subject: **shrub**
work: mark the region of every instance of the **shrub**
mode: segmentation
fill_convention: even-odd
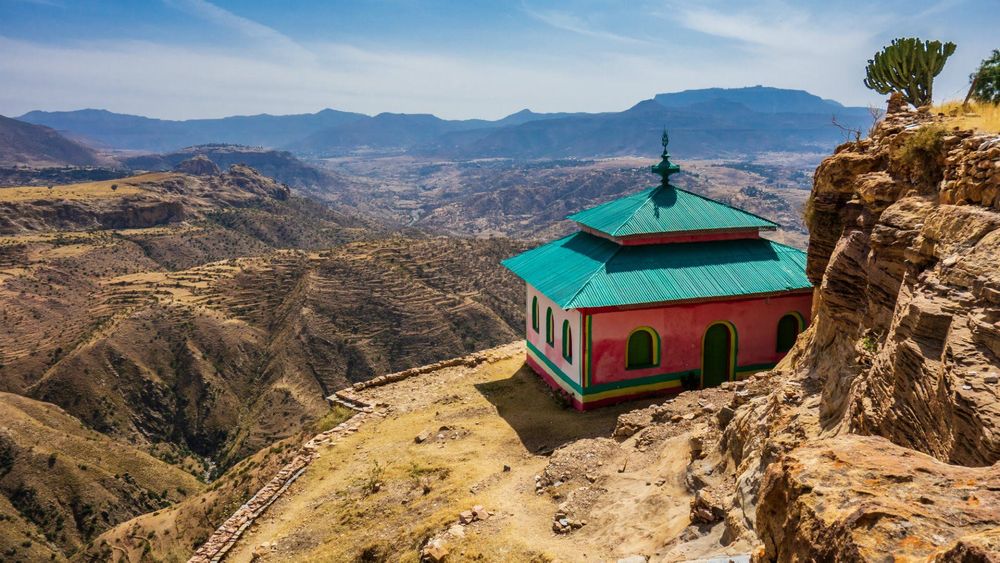
[[[911,180],[931,186],[935,185],[942,179],[943,171],[940,159],[943,153],[944,147],[945,127],[938,125],[923,126],[907,137],[891,154],[894,164],[900,168],[909,172]]]
[[[364,496],[368,496],[379,491],[382,485],[382,479],[386,468],[375,459],[368,471],[361,481],[361,488]]]

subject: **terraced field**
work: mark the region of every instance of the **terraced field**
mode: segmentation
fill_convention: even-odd
[[[325,396],[353,382],[513,340],[522,321],[520,286],[498,263],[523,247],[506,239],[431,238],[387,233],[371,223],[290,195],[287,189],[245,168],[207,179],[170,173],[117,180],[117,191],[99,182],[73,187],[7,189],[5,234],[0,239],[0,391],[45,405],[118,447],[150,459],[150,471],[178,472],[196,483],[217,477],[239,462],[322,421],[331,414]],[[0,474],[0,501],[29,538],[46,546],[42,552],[18,547],[25,539],[0,535],[0,554],[14,548],[12,561],[48,553],[68,557],[110,526],[195,492],[202,485],[181,487],[158,504],[119,494],[87,497],[92,510],[109,514],[96,520],[68,505],[56,505],[45,515],[25,504],[19,488],[24,479],[49,470],[18,449],[18,476]],[[239,478],[200,525],[208,529],[247,489],[247,481]],[[39,479],[38,493],[46,498],[64,485]],[[146,215],[145,208],[173,205],[170,217]],[[62,539],[53,522],[82,531]],[[15,444],[27,444],[30,439],[5,426]],[[105,227],[125,216],[127,228]],[[97,461],[73,461],[92,468]],[[51,194],[62,199],[34,199]]]

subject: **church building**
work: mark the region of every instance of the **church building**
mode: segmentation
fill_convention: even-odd
[[[526,362],[552,387],[564,393],[576,408],[582,410],[647,395],[679,392],[683,389],[716,386],[774,366],[791,347],[811,316],[812,288],[805,274],[806,253],[761,237],[761,232],[775,230],[778,225],[761,217],[670,185],[669,177],[680,170],[670,160],[664,131],[662,161],[651,169],[662,178],[658,186],[570,215],[580,231],[505,260],[504,265],[526,282]]]

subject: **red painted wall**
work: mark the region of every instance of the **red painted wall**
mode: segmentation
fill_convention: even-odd
[[[761,238],[759,229],[742,229],[730,231],[721,230],[715,231],[707,231],[692,233],[679,233],[629,236],[625,237],[615,237],[578,223],[581,230],[590,234],[613,241],[624,246],[661,244],[716,241]]]
[[[789,312],[798,312],[807,324],[810,318],[812,293],[745,300],[673,305],[668,305],[657,308],[597,312],[592,315],[592,344],[593,348],[591,385],[661,374],[701,368],[702,337],[709,326],[718,321],[728,321],[736,327],[738,341],[737,366],[775,363],[784,355],[776,352],[778,320]],[[659,335],[661,342],[661,361],[659,366],[638,370],[625,370],[625,352],[628,335],[639,326],[653,327]]]

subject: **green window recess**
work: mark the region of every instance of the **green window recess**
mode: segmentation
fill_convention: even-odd
[[[547,308],[546,323],[546,342],[550,345],[554,345],[554,319],[551,307]]]
[[[654,329],[647,327],[639,327],[631,332],[628,338],[626,352],[626,369],[640,369],[658,366],[660,364],[659,337]]]
[[[531,319],[532,327],[535,332],[539,332],[539,311],[538,300],[537,296],[532,298],[531,311]]]
[[[569,320],[564,320],[562,328],[562,354],[565,360],[572,363],[572,335]]]

